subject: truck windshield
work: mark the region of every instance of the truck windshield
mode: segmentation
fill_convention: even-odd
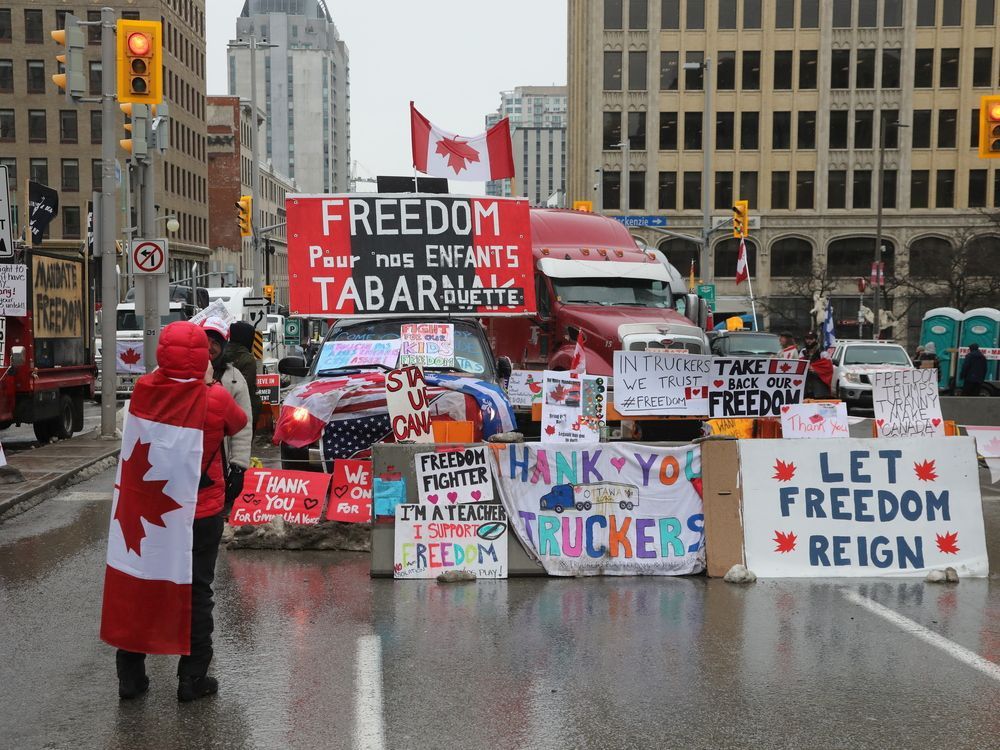
[[[556,297],[563,304],[579,304],[609,306],[631,306],[661,308],[672,308],[672,300],[669,285],[665,282],[646,279],[622,278],[563,278],[553,280]]]
[[[905,351],[900,347],[853,345],[846,348],[844,360],[844,365],[867,364],[885,364],[911,366],[911,362]]]
[[[117,330],[121,331],[126,330],[142,330],[144,316],[132,310],[117,310]],[[171,322],[180,321],[185,319],[182,310],[178,309],[176,310],[171,310],[168,315],[163,320],[164,325]]]

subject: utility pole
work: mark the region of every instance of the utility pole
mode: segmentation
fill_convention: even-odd
[[[876,230],[873,263],[873,340],[878,340],[880,332],[880,312],[883,275],[881,270],[882,254],[883,195],[884,186],[883,181],[885,154],[885,142],[888,123],[885,117],[880,117],[879,154],[877,177]],[[897,122],[895,125],[897,129],[909,126]]]
[[[703,241],[701,249],[700,274],[705,283],[712,283],[713,276],[710,272],[710,236],[712,232],[711,217],[711,204],[710,200],[712,175],[711,164],[713,145],[714,124],[712,110],[712,89],[711,58],[706,58],[703,65],[703,79],[705,95],[703,119],[703,157],[702,196],[703,226],[702,231]]]
[[[625,136],[621,142],[614,146],[621,148],[623,166],[622,169],[620,190],[622,201],[622,210],[625,214],[629,211],[630,203],[630,146],[627,131]]]
[[[113,8],[101,8],[102,72],[102,176],[100,210],[101,224],[100,233],[102,309],[101,322],[102,357],[101,386],[101,437],[114,438],[116,434],[117,380],[116,353],[117,263],[115,247],[115,201],[116,179],[115,175],[116,131],[116,105],[117,83],[115,74],[116,66],[116,17]]]
[[[144,286],[143,351],[144,361],[147,373],[152,371],[157,367],[156,350],[161,328],[160,304],[158,287],[161,277],[146,274],[143,280]],[[156,212],[154,199],[155,175],[153,149],[150,150],[147,160],[139,166],[142,176],[141,181],[140,224],[141,228],[140,236],[147,239],[156,236],[155,228]]]

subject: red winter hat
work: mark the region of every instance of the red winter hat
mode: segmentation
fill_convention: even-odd
[[[229,339],[229,324],[224,321],[220,318],[215,316],[211,316],[204,320],[201,324],[207,335],[217,337],[224,345]]]

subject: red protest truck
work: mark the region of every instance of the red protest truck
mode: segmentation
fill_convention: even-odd
[[[0,430],[15,424],[32,423],[37,438],[44,443],[54,438],[66,439],[83,429],[83,402],[93,397],[97,373],[93,351],[93,316],[85,261],[80,253],[59,254],[28,250],[24,258],[25,273],[24,285],[26,315],[1,317],[3,338],[0,352]]]
[[[614,351],[642,351],[648,348],[679,349],[704,355],[710,351],[704,329],[708,309],[695,295],[676,296],[671,287],[671,272],[661,257],[640,248],[622,224],[597,214],[559,209],[530,209],[530,223],[536,290],[537,315],[530,317],[494,317],[483,320],[494,352],[510,357],[516,369],[539,370],[568,370],[579,333],[584,333],[587,373],[611,376]]]

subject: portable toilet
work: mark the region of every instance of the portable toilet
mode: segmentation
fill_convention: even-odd
[[[960,348],[968,347],[973,342],[977,343],[981,349],[996,349],[1000,343],[1000,310],[992,308],[979,308],[967,311],[963,317],[960,338]],[[993,359],[988,359],[986,380],[997,380],[997,362]],[[959,359],[956,383],[959,388],[964,384],[961,375],[961,370],[964,360],[964,356]]]
[[[926,312],[923,317],[919,342],[925,346],[932,341],[935,345],[936,354],[940,361],[939,376],[939,388],[948,388],[951,369],[952,359],[956,352],[950,351],[955,349],[958,345],[960,331],[963,315],[959,310],[950,307],[934,308]]]

